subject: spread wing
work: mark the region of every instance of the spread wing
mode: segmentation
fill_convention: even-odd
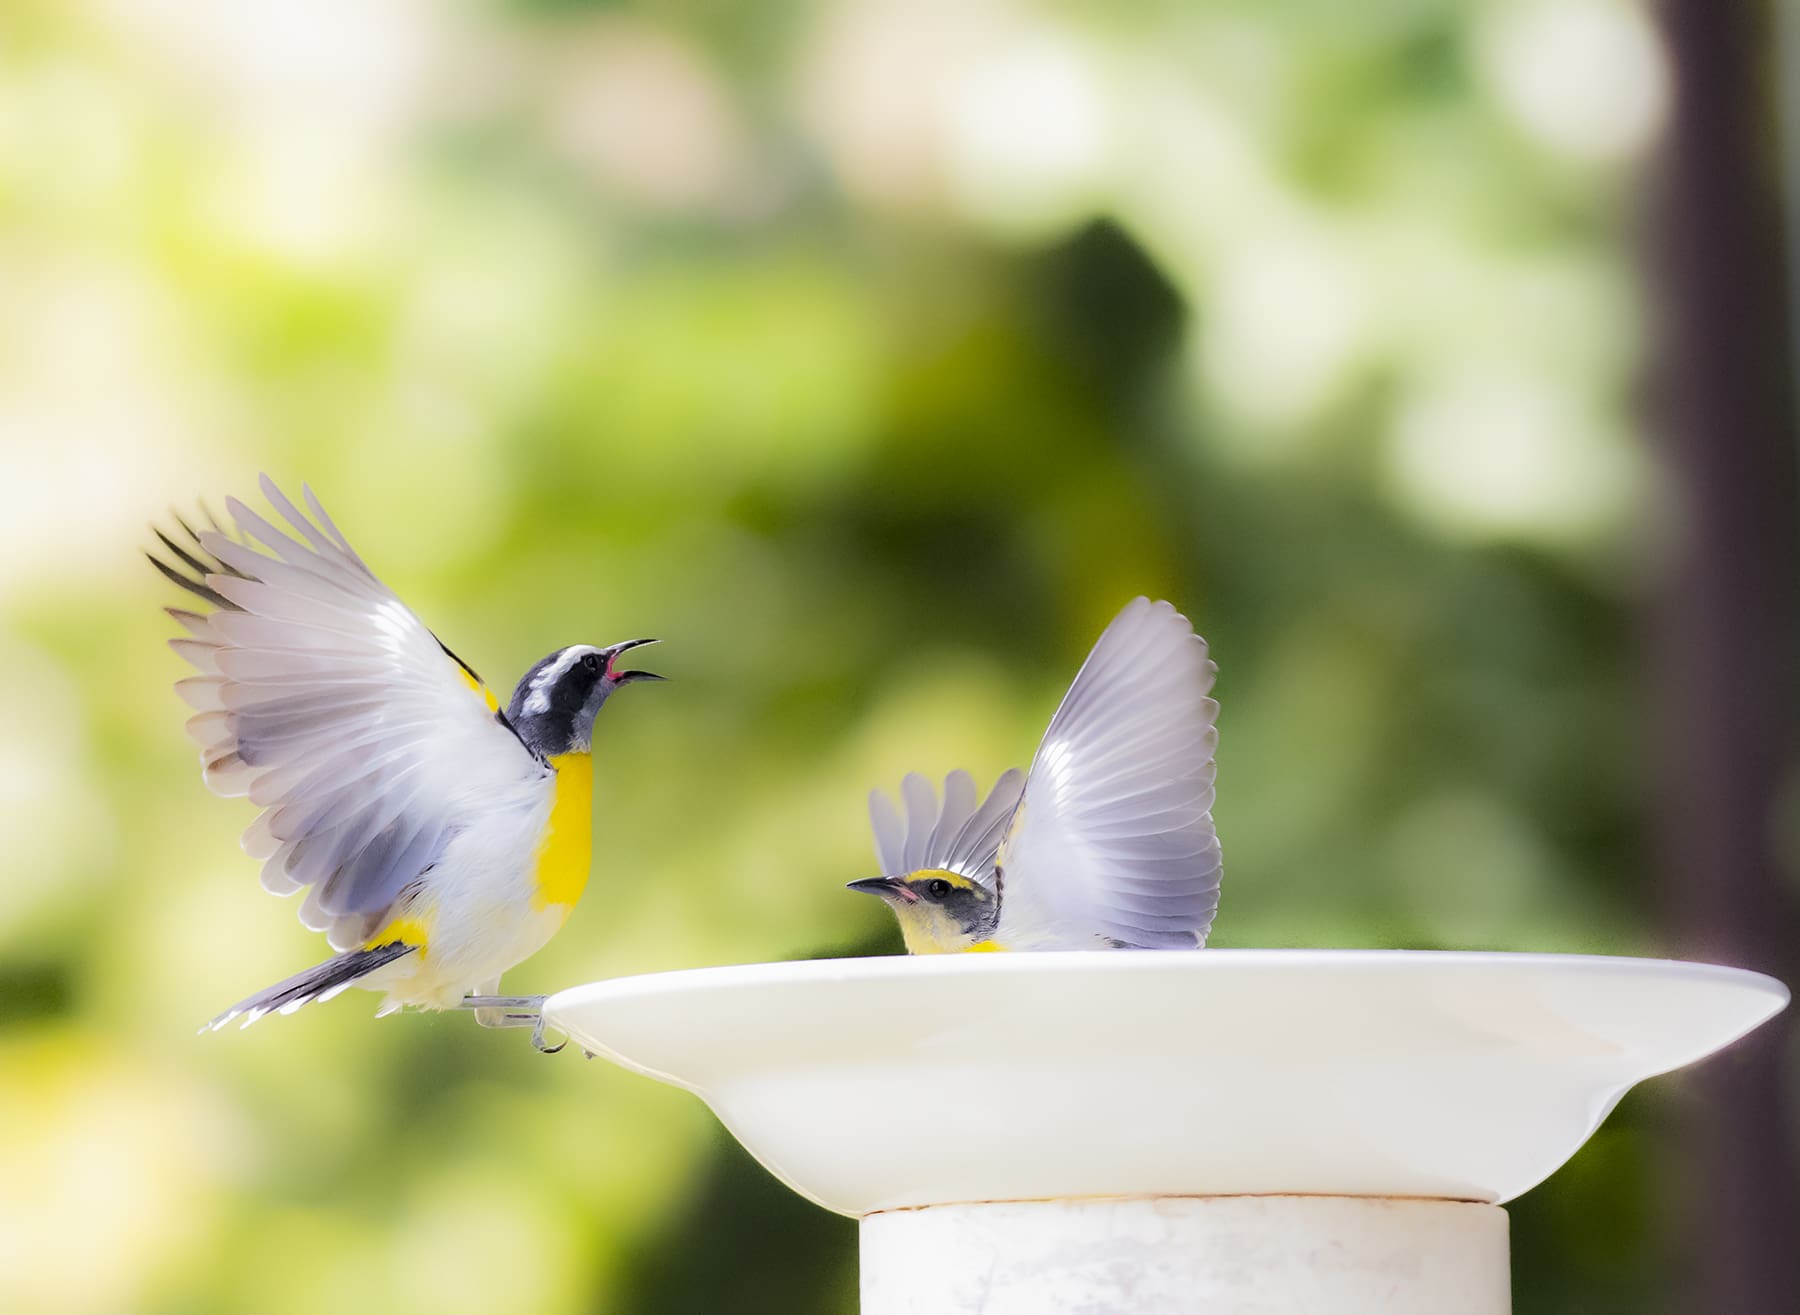
[[[211,606],[204,612],[168,609],[189,635],[169,642],[199,673],[176,683],[181,697],[196,710],[186,729],[201,746],[204,781],[217,795],[246,796],[263,811],[242,838],[247,853],[264,860],[262,885],[280,895],[310,887],[300,918],[310,928],[327,931],[333,948],[350,949],[375,931],[392,904],[437,861],[448,841],[485,806],[551,775],[504,722],[488,690],[367,567],[307,488],[308,519],[265,475],[263,493],[292,529],[286,533],[233,499],[226,504],[238,534],[187,529],[191,547],[157,532],[176,563],[150,558],[163,574]]]
[[[984,801],[977,805],[978,794],[973,779],[966,771],[954,771],[946,778],[941,808],[931,783],[914,772],[903,779],[901,794],[905,809],[905,818],[883,791],[871,792],[870,809],[882,875],[904,875],[926,870],[949,870],[994,888],[996,852],[1019,797],[1025,775],[1013,768],[1002,775]]]
[[[1009,944],[1032,948],[1093,948],[1097,939],[1132,948],[1193,948],[1204,944],[1220,899],[1221,853],[1210,812],[1214,796],[1217,704],[1208,696],[1216,671],[1204,643],[1171,604],[1139,598],[1127,605],[1099,639],[1058,709],[1030,767],[1022,800],[1000,852],[1003,877],[1002,936]]]

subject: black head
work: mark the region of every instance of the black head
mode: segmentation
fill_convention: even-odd
[[[602,705],[615,689],[634,681],[664,679],[650,672],[618,669],[616,660],[627,651],[656,641],[635,639],[606,648],[578,645],[556,651],[535,664],[516,685],[506,715],[525,744],[544,757],[590,750],[594,721]]]

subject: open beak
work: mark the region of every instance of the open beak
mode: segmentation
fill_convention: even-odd
[[[898,877],[883,876],[853,881],[847,884],[847,889],[875,895],[885,900],[909,903],[916,903],[920,897]]]
[[[637,680],[663,681],[667,678],[650,672],[638,670],[616,670],[615,663],[621,655],[632,649],[659,642],[655,639],[640,639],[616,644],[604,650],[606,677],[618,686]]]

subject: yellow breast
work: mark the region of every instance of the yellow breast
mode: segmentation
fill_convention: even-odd
[[[959,925],[937,908],[921,905],[912,905],[896,910],[906,948],[913,955],[965,952],[999,952],[1006,948],[995,939],[972,941]]]
[[[554,905],[572,907],[579,899],[587,883],[591,861],[593,767],[590,753],[581,752],[557,756],[549,760],[556,773],[553,798],[548,824],[537,855],[534,907],[541,909]]]

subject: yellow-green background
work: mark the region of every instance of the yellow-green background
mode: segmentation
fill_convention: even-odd
[[[872,868],[863,797],[907,772],[1020,765],[1093,636],[1133,593],[1172,597],[1210,640],[1221,671],[1220,823],[1228,875],[1214,943],[1656,951],[1641,853],[1648,806],[1637,609],[1654,478],[1633,407],[1646,327],[1634,261],[1642,174],[1667,108],[1666,62],[1639,8],[1606,0],[1207,0],[1203,3],[688,3],[12,0],[0,6],[0,1249],[0,1311],[23,1312],[783,1312],[852,1310],[854,1230],[775,1187],[686,1096],[450,1015],[372,1019],[368,996],[197,1039],[200,1019],[323,954],[236,848],[250,809],[206,794],[182,731],[164,586],[141,560],[150,518],[253,490],[257,471],[312,484],[372,566],[499,690],[556,646],[656,635],[667,685],[630,690],[598,728],[595,877],[578,916],[507,984],[531,992],[624,972],[898,947],[879,907],[840,888]],[[1669,1116],[1654,1095],[1633,1097],[1567,1171],[1514,1208],[1521,1310],[1652,1310],[1674,1261],[1658,1223]],[[962,1130],[1005,1111],[943,1111]]]

